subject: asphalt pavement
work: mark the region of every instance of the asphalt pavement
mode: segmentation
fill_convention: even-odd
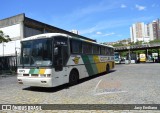
[[[160,104],[160,95],[159,97],[160,91],[160,63],[143,63],[139,64],[125,64],[117,65],[109,74],[105,74],[95,75],[94,77],[90,77],[82,80],[76,85],[71,87],[67,84],[54,88],[41,88],[25,86],[21,85],[17,83],[16,75],[12,76],[4,76],[4,75],[0,77],[0,104]],[[55,110],[53,111],[24,111],[29,113],[36,112],[74,112],[72,113],[88,112],[93,113],[100,112],[109,113],[107,112],[116,113],[132,113],[136,112],[145,113],[159,113],[160,111],[156,110],[153,111],[149,110],[137,110],[139,111],[131,110],[122,111],[124,110],[117,111],[115,110],[106,111],[108,110],[88,110],[90,111],[84,110],[65,110],[63,111]],[[22,111],[14,111],[17,112],[24,112]],[[11,111],[7,111],[7,112],[13,112]]]

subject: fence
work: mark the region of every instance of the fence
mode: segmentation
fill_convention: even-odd
[[[17,68],[17,60],[16,56],[3,56],[5,57],[0,57],[0,74],[7,72],[7,73],[10,72],[16,72]]]

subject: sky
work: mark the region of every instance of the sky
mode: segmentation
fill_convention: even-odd
[[[74,30],[78,30],[80,35],[93,39],[97,40],[97,42],[113,42],[124,39],[130,38],[130,28],[134,23],[139,22],[143,22],[146,24],[151,22],[156,19],[160,18],[160,0],[1,0],[0,15],[0,20],[6,18],[17,15],[23,13],[28,17],[50,25],[69,31]]]

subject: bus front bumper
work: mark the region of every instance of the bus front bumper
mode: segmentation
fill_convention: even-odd
[[[38,78],[28,77],[17,77],[19,85],[20,84],[22,84],[30,86],[46,87],[52,87],[52,78],[44,78],[36,77]]]

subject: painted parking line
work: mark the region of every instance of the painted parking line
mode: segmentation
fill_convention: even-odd
[[[118,81],[113,81],[103,82],[102,79],[100,80],[99,81],[95,87],[94,90],[94,95],[104,95],[109,94],[120,93],[124,93],[128,91],[124,91],[120,89],[121,83]]]
[[[104,95],[109,94],[120,93],[124,93],[128,91],[115,91],[113,92],[108,92],[96,93],[93,95]]]

